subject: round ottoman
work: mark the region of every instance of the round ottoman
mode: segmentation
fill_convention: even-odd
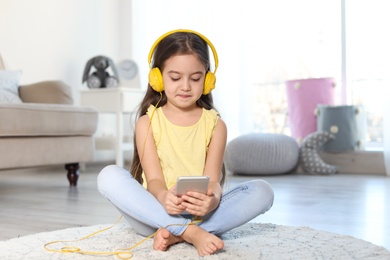
[[[292,171],[297,166],[299,159],[299,147],[297,142],[291,137],[281,134],[272,134],[254,133],[240,136],[229,142],[226,149],[225,160],[225,164],[228,169],[229,170],[236,174],[254,175],[257,174],[261,175],[280,174],[286,173]]]

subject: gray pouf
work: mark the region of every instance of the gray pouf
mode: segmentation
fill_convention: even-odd
[[[226,168],[236,174],[244,174],[249,175],[262,174],[266,175],[273,174],[282,174],[292,171],[298,163],[299,157],[299,147],[297,142],[291,137],[281,134],[266,134],[254,133],[240,136],[229,142],[226,149],[225,162]]]

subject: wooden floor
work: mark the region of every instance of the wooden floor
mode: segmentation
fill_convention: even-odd
[[[331,176],[315,176],[300,174],[290,174],[274,176],[261,176],[273,186],[275,194],[275,201],[272,210],[252,221],[294,226],[307,226],[320,230],[349,235],[383,246],[390,250],[390,177],[370,175],[339,174]],[[85,171],[80,173],[78,188],[69,188],[63,167],[38,168],[18,170],[0,171],[0,241],[20,236],[66,228],[99,224],[114,223],[120,215],[98,192],[96,188],[96,175],[104,165],[93,164],[87,166]],[[249,180],[254,177],[229,176],[226,186],[231,186],[239,182]]]

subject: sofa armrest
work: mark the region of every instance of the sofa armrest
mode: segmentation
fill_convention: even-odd
[[[73,100],[71,88],[67,85],[61,81],[43,81],[33,84],[23,85],[19,87],[19,94],[22,101],[26,103],[41,103],[62,104],[67,104],[71,105],[74,103]]]

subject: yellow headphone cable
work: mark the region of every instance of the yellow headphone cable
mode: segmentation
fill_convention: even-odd
[[[91,255],[100,256],[104,255],[108,256],[110,255],[114,255],[121,259],[131,259],[133,256],[132,250],[140,245],[147,240],[155,236],[160,229],[159,229],[154,233],[147,237],[141,240],[134,245],[128,248],[121,248],[114,251],[86,251],[76,246],[65,246],[59,249],[48,248],[51,245],[61,243],[72,243],[81,241],[92,237],[98,234],[108,230],[112,228],[117,224],[118,224],[122,217],[122,214],[117,221],[113,225],[103,229],[99,230],[79,239],[71,240],[59,240],[46,243],[44,247],[47,251],[57,253],[73,253],[85,255]],[[193,221],[188,224],[171,224],[163,228],[166,228],[172,226],[187,226],[197,224],[203,221],[201,220],[203,219],[195,217]]]

